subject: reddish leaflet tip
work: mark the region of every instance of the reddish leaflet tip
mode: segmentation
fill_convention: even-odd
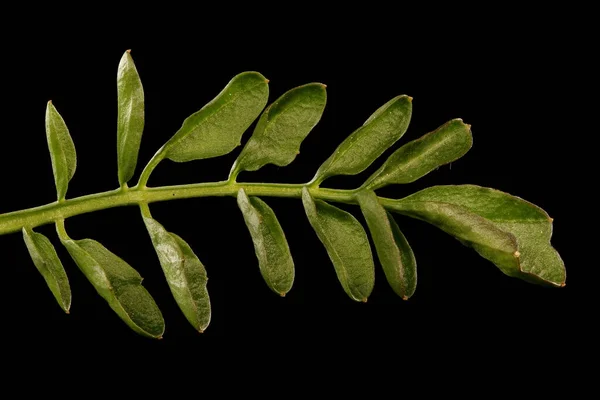
[[[285,297],[286,295],[286,293],[285,292],[281,292],[279,293],[281,297]]]
[[[552,223],[554,220],[552,217],[548,217],[550,223]]]
[[[265,83],[269,84],[268,83],[271,81],[269,79],[265,79]]]
[[[67,314],[70,314],[70,310],[65,310],[66,315]]]
[[[565,287],[566,285],[566,283],[564,282],[559,285],[561,287]]]
[[[128,53],[131,53],[131,49],[129,49],[125,51]]]
[[[410,298],[409,297],[405,295],[401,297],[403,298],[402,299],[405,301],[406,301]]]

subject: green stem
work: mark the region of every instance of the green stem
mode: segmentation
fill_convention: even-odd
[[[149,207],[147,203],[144,202],[139,204],[141,213],[144,218],[152,218],[152,216]]]
[[[223,196],[236,196],[239,189],[243,188],[249,196],[283,197],[290,198],[301,198],[303,184],[240,183],[228,181],[147,188],[142,184],[125,190],[121,188],[115,190],[79,197],[19,211],[11,212],[0,215],[0,235],[15,232],[21,230],[23,226],[34,227],[59,221],[77,215],[115,207],[164,201],[189,198]],[[348,190],[321,188],[309,188],[313,197],[328,201],[351,204],[356,204],[356,190]],[[380,198],[381,203],[389,208],[391,199]]]
[[[155,154],[148,163],[142,172],[139,180],[136,186],[141,188],[145,188],[149,178],[151,174],[158,164],[164,159],[166,152],[166,145],[163,145]]]
[[[240,170],[239,157],[238,160],[237,158],[232,166],[228,179],[229,182],[234,182],[241,171]]]
[[[70,238],[67,233],[65,228],[64,219],[59,219],[57,220],[56,221],[56,230],[58,235],[62,242],[63,241],[70,240]]]

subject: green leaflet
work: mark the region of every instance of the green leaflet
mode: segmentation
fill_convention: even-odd
[[[256,197],[248,197],[243,189],[238,190],[237,202],[252,238],[261,273],[266,283],[274,292],[283,296],[291,289],[294,279],[294,264],[285,235],[272,209],[264,202]]]
[[[188,244],[176,234],[168,232],[163,226],[151,217],[144,214],[143,218],[173,296],[187,319],[197,331],[202,332],[208,327],[211,317],[211,307],[208,292],[206,288],[208,279],[205,268]]]
[[[421,191],[404,199],[396,201],[394,209],[399,212],[425,220],[441,227],[458,238],[470,242],[481,255],[495,263],[505,274],[536,283],[548,284],[554,286],[564,286],[566,275],[564,264],[558,253],[551,245],[552,221],[548,214],[540,208],[520,198],[497,190],[471,185],[460,185],[456,186],[435,186]],[[461,224],[475,236],[480,236],[473,240],[466,238],[464,233],[456,232],[448,227],[453,224]],[[494,244],[495,248],[480,246],[483,241]],[[487,232],[477,232],[478,228],[485,225]],[[454,210],[449,213],[443,210]]]
[[[135,171],[144,125],[144,93],[141,81],[139,75],[129,51],[129,50],[124,53],[119,64],[117,77],[118,109],[117,142],[118,170],[119,184],[124,185],[131,179]]]
[[[22,230],[24,241],[31,257],[37,269],[42,275],[55,298],[63,310],[68,314],[71,304],[71,292],[69,282],[66,273],[54,247],[47,237],[28,228],[24,227]]]
[[[340,144],[332,155],[321,165],[311,183],[319,184],[325,179],[334,175],[353,175],[362,172],[388,148],[404,135],[409,125],[412,111],[412,98],[404,95],[392,99],[382,106],[367,120],[363,126],[355,131]]]
[[[374,192],[370,191],[359,192],[358,198],[359,204],[368,226],[381,264],[389,284],[396,293],[406,300],[413,295],[416,288],[417,279],[416,260],[411,248],[391,214],[387,212],[379,202]]]
[[[305,186],[302,192],[302,200],[309,222],[324,245],[335,268],[339,280],[345,291],[353,300],[366,302],[374,286],[374,265],[370,245],[365,231],[360,223],[352,215],[321,200],[314,200]]]
[[[98,242],[90,239],[73,240],[58,231],[62,242],[77,265],[97,291],[124,322],[133,330],[141,335],[153,338],[161,338],[164,332],[164,320],[159,309],[151,296],[141,284],[142,278],[139,273],[123,260],[108,250]]]
[[[57,199],[60,201],[65,198],[69,182],[75,173],[76,165],[76,154],[74,144],[64,121],[50,100],[47,105],[45,122],[47,139],[50,152],[53,171],[57,192]]]
[[[240,145],[241,136],[258,116],[267,103],[269,90],[266,78],[258,72],[244,72],[234,77],[217,96],[200,110],[186,119],[179,130],[165,145],[164,150],[167,158],[177,162],[183,162],[220,156],[229,153],[236,147]]]
[[[389,106],[397,101],[399,97],[405,97],[403,96],[398,96],[391,99],[387,102],[378,108],[363,124],[363,126],[367,125],[371,122],[376,118],[385,112]],[[412,102],[412,98],[408,96],[408,100]]]
[[[327,99],[325,85],[318,83],[311,83],[293,89],[287,92],[266,108],[259,120],[253,133],[234,164],[231,176],[235,177],[239,171],[255,171],[269,163],[279,166],[285,166],[291,163],[299,152],[300,145],[320,119],[325,107]]]
[[[472,247],[487,259],[493,262],[505,273],[509,273],[514,266],[515,254],[518,248],[514,236],[500,229],[490,221],[458,205],[444,203],[432,201],[418,202],[403,202],[399,200],[391,207],[393,211],[426,221],[459,239],[463,244]]]
[[[446,123],[434,131],[404,145],[393,153],[386,161],[362,186],[367,189],[374,190],[390,184],[403,184],[415,181],[442,165],[449,163],[463,156],[472,147],[472,137],[469,125],[465,124],[461,119],[455,119]]]

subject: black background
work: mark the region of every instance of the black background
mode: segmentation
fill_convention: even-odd
[[[179,127],[184,119],[210,101],[235,74],[247,70],[258,70],[270,80],[270,102],[294,86],[314,81],[327,84],[328,104],[322,120],[305,141],[296,160],[286,168],[267,166],[255,173],[241,173],[239,181],[306,183],[338,144],[382,104],[400,93],[414,97],[412,122],[405,137],[367,170],[358,176],[331,178],[322,186],[352,188],[362,183],[398,145],[432,130],[456,116],[473,126],[474,146],[465,157],[409,185],[380,190],[387,197],[401,197],[430,185],[471,183],[503,190],[541,206],[555,219],[553,243],[567,264],[567,287],[560,289],[543,288],[504,276],[495,266],[434,227],[398,215],[397,219],[416,255],[419,277],[417,292],[407,303],[393,294],[377,264],[375,288],[367,304],[354,303],[343,292],[325,250],[308,224],[300,200],[268,199],[286,233],[297,269],[294,287],[285,299],[274,295],[262,281],[249,235],[233,198],[203,198],[152,205],[154,217],[188,242],[208,269],[213,318],[208,330],[202,336],[189,326],[172,298],[136,207],[110,209],[69,219],[66,227],[73,238],[94,238],[127,261],[144,276],[144,284],[162,310],[167,324],[163,341],[144,339],[129,330],[90,286],[56,238],[53,225],[38,228],[53,241],[69,275],[74,299],[70,316],[62,313],[30,259],[19,233],[0,237],[3,289],[0,293],[4,342],[25,349],[47,349],[48,343],[84,353],[90,344],[123,345],[150,352],[227,353],[235,348],[259,348],[267,358],[284,361],[293,349],[318,349],[318,355],[351,350],[365,356],[451,351],[459,355],[511,348],[524,358],[570,354],[591,334],[582,310],[586,301],[580,284],[586,280],[585,266],[575,260],[577,232],[568,193],[576,189],[576,183],[565,178],[565,168],[572,156],[564,137],[570,135],[570,114],[566,107],[573,82],[573,49],[552,25],[514,16],[495,26],[464,26],[450,17],[433,32],[430,25],[404,29],[399,23],[381,31],[338,30],[333,25],[327,35],[316,29],[326,21],[308,19],[302,32],[282,19],[266,33],[241,28],[230,38],[218,30],[190,32],[181,37],[163,37],[157,25],[152,38],[93,39],[79,36],[75,29],[62,36],[49,33],[31,41],[6,38],[2,96],[11,100],[3,106],[0,213],[54,202],[55,190],[44,130],[45,103],[51,98],[70,129],[78,154],[78,169],[69,187],[68,198],[116,188],[116,69],[122,53],[130,47],[146,92],[146,123],[135,181],[144,164]],[[164,160],[150,179],[151,186],[223,180],[241,148],[215,159],[178,164]],[[344,207],[363,221],[356,207]]]

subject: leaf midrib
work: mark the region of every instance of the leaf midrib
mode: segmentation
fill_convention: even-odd
[[[405,201],[401,199],[399,202],[403,204],[410,204],[429,203],[442,204],[449,205],[462,208],[468,211],[473,214],[477,215],[491,222],[496,223],[522,223],[526,224],[545,223],[549,220],[538,218],[512,219],[493,219],[485,217],[465,206],[458,204],[440,201],[430,200],[409,200]]]

